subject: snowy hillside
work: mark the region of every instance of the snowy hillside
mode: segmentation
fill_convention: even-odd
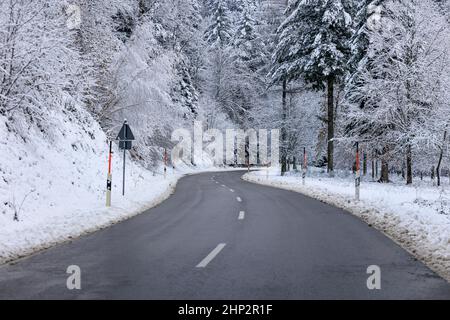
[[[48,122],[50,130],[44,133],[23,123],[19,126],[17,118],[13,123],[4,117],[0,117],[0,135],[6,138],[0,142],[0,152],[2,159],[0,166],[0,261],[26,253],[33,249],[48,245],[112,223],[133,214],[169,195],[176,181],[174,175],[165,181],[158,172],[154,177],[152,172],[145,169],[127,157],[127,192],[124,199],[121,194],[121,153],[116,149],[113,159],[113,208],[105,210],[105,200],[108,146],[106,136],[92,117],[82,110],[78,110],[73,113],[49,113]],[[10,132],[8,128],[14,127],[17,132]]]

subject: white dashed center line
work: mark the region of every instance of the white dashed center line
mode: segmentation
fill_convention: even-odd
[[[203,268],[207,266],[218,254],[226,245],[225,243],[221,243],[204,258],[196,267],[199,268]]]
[[[245,217],[245,212],[244,211],[240,211],[238,219],[241,220],[243,220]]]
[[[239,197],[236,198],[238,202],[242,202],[242,199]]]
[[[234,192],[234,190],[232,189],[230,189],[230,192]]]

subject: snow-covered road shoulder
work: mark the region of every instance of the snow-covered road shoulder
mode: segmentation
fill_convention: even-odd
[[[37,218],[23,219],[17,223],[12,221],[0,228],[0,264],[7,263],[51,247],[110,226],[142,213],[158,205],[171,196],[175,191],[178,180],[184,176],[198,173],[235,170],[231,169],[211,167],[207,168],[191,168],[187,167],[176,171],[170,170],[166,178],[159,174],[154,175],[149,171],[141,171],[139,175],[130,180],[130,186],[125,197],[122,196],[120,188],[113,189],[113,205],[109,209],[104,206],[104,197],[97,197],[98,201],[89,203],[92,207],[88,209],[85,203],[80,203],[79,210],[69,206],[64,210],[50,210],[37,214]]]
[[[109,208],[102,206],[101,202],[89,209],[83,206],[79,209],[75,210],[69,207],[66,212],[57,212],[47,215],[40,215],[38,219],[31,219],[26,221],[9,223],[7,228],[1,228],[0,239],[0,264],[12,261],[50,247],[112,225],[121,221],[128,219],[153,207],[164,201],[174,192],[179,175],[164,180],[159,177],[146,177],[131,190],[130,195],[123,198],[118,193],[114,194],[113,206]],[[137,188],[141,188],[146,191],[136,192]]]
[[[419,188],[409,187],[397,184],[386,185],[372,182],[363,183],[361,190],[361,199],[358,203],[354,199],[354,181],[350,178],[308,177],[306,184],[303,187],[301,176],[297,175],[281,177],[277,172],[272,171],[267,175],[266,169],[245,174],[242,179],[246,181],[297,192],[343,209],[353,214],[384,233],[441,276],[450,282],[450,215],[448,197],[448,191],[440,191],[435,187],[423,187]]]

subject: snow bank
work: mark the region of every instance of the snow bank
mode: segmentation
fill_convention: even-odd
[[[114,145],[112,208],[105,208],[108,148],[106,136],[98,125],[87,112],[80,108],[72,113],[58,111],[47,115],[46,130],[40,131],[37,126],[31,126],[22,118],[8,119],[0,115],[0,263],[6,262],[113,224],[137,214],[165,200],[174,190],[177,180],[185,174],[217,169],[205,162],[202,167],[192,168],[187,166],[176,170],[170,168],[165,180],[162,168],[154,171],[149,171],[130,159],[127,152],[126,195],[122,197],[122,153]]]
[[[278,170],[269,170],[269,176],[266,170],[252,172],[243,176],[246,181],[262,184],[302,193],[311,197],[347,210],[383,232],[440,275],[450,282],[450,190],[440,189],[436,187],[423,185],[413,187],[395,183],[386,185],[367,181],[363,181],[361,187],[361,199],[358,203],[354,199],[354,181],[351,176],[330,178],[323,174],[315,172],[306,179],[306,186],[302,185],[301,175],[297,174],[281,177]]]

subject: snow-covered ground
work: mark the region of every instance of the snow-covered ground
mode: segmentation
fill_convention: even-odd
[[[355,193],[354,180],[350,174],[340,173],[334,178],[329,178],[325,172],[315,168],[311,168],[306,179],[305,187],[302,183],[301,173],[291,174],[281,177],[278,169],[271,169],[268,174],[266,169],[245,174],[243,179],[252,182],[281,188],[298,192],[344,209],[361,218],[369,224],[382,231],[443,277],[450,281],[450,187],[446,178],[444,182],[445,186],[440,188],[433,186],[430,181],[418,181],[415,186],[406,186],[401,180],[390,184],[383,184],[372,182],[369,176],[362,178],[360,202],[354,201]]]
[[[168,169],[167,177],[164,179],[162,167],[151,172],[130,159],[127,152],[126,181],[126,195],[122,197],[122,152],[114,145],[112,208],[105,207],[108,147],[106,136],[98,125],[87,113],[81,109],[72,116],[58,112],[48,115],[47,122],[50,129],[42,132],[35,127],[16,120],[12,123],[4,117],[0,117],[0,263],[6,262],[113,224],[137,214],[163,201],[172,193],[179,178],[186,174],[207,171],[218,171],[206,159],[202,165],[194,168],[188,166]]]

